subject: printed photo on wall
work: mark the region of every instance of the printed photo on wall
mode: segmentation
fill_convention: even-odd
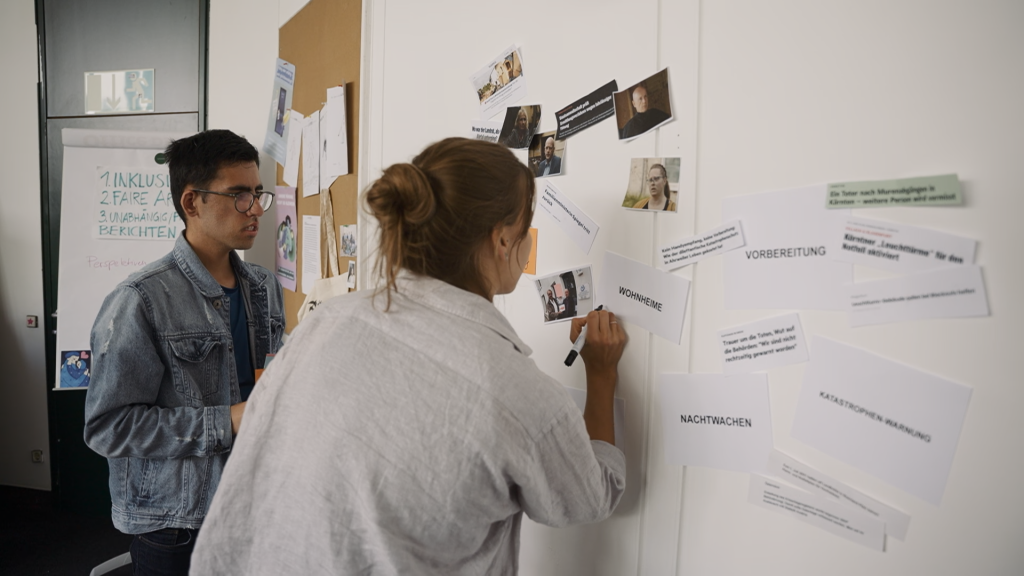
[[[470,80],[476,92],[480,105],[480,118],[486,120],[498,113],[500,109],[514,103],[526,96],[527,91],[519,47],[511,46],[471,76]]]
[[[566,141],[555,139],[556,132],[552,131],[535,135],[530,145],[528,155],[528,163],[537,178],[552,176],[562,175],[562,163],[565,156]]]
[[[673,116],[670,99],[667,68],[620,92],[614,93],[615,113],[620,140],[629,140],[642,135],[670,121]]]
[[[61,355],[62,361],[59,378],[59,388],[73,388],[88,387],[90,380],[91,356],[88,350],[82,351],[64,351]]]
[[[594,309],[593,291],[592,268],[588,265],[584,267],[568,270],[539,278],[535,282],[541,302],[544,323],[552,323],[586,315]]]
[[[525,149],[529,147],[534,135],[538,130],[540,122],[541,110],[541,105],[526,105],[528,106],[508,107],[499,138],[500,143],[512,149]]]
[[[681,158],[633,158],[631,162],[626,194],[622,203],[622,208],[641,210],[656,210],[673,212],[677,211]]]

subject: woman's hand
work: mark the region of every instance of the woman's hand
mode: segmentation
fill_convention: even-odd
[[[593,370],[601,372],[616,371],[618,363],[623,353],[627,338],[626,334],[613,313],[607,310],[591,311],[585,318],[575,318],[571,320],[570,341],[575,342],[583,327],[587,326],[586,340],[580,354],[589,372]]]

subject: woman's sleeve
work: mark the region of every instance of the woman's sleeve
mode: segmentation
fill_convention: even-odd
[[[606,442],[589,440],[580,410],[570,402],[565,406],[553,420],[548,430],[536,440],[531,461],[515,480],[519,488],[520,505],[530,518],[540,523],[555,527],[600,521],[608,517],[615,509],[625,490],[626,463],[624,455],[620,449]]]

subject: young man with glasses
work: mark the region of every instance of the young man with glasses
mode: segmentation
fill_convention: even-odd
[[[241,422],[245,401],[255,382],[255,369],[263,367],[267,354],[280,349],[284,325],[282,289],[275,276],[263,267],[241,261],[235,250],[251,249],[259,229],[259,219],[272,204],[273,193],[262,189],[258,151],[245,139],[227,130],[211,130],[172,142],[166,150],[174,207],[186,225],[170,253],[128,277],[104,300],[92,330],[93,368],[85,406],[85,441],[92,449],[109,460],[113,525],[123,532],[136,535],[130,547],[135,574],[187,574],[191,552]]]

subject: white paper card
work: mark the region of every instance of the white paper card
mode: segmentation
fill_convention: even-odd
[[[765,509],[774,511],[802,521],[875,550],[884,551],[885,538],[884,523],[877,519],[858,512],[833,500],[797,489],[758,475],[752,475],[748,495],[748,502]]]
[[[346,94],[345,85],[327,88],[327,106],[331,110],[325,122],[325,132],[322,136],[325,142],[325,152],[326,161],[322,166],[322,170],[326,170],[331,184],[337,176],[349,174],[348,155]]]
[[[875,220],[851,217],[844,219],[834,231],[829,246],[829,255],[837,260],[899,272],[914,272],[973,263],[977,244],[975,240],[918,227]]]
[[[297,187],[298,172],[300,157],[300,151],[302,139],[302,132],[306,123],[306,119],[302,114],[294,110],[290,110],[288,114],[288,124],[287,151],[282,178],[287,185],[291,187]]]
[[[335,177],[330,174],[329,168],[330,162],[328,130],[332,114],[330,103],[328,103],[320,110],[319,117],[318,149],[319,157],[318,165],[319,167],[319,173],[318,186],[320,191],[328,190],[333,183]]]
[[[701,235],[685,238],[663,245],[658,249],[659,267],[664,270],[673,270],[699,261],[709,257],[730,251],[745,245],[742,227],[740,221],[733,221],[708,231]]]
[[[658,270],[612,252],[605,252],[596,303],[614,312],[619,320],[635,324],[676,344],[680,342],[685,315],[690,283],[687,279]]]
[[[302,146],[303,150],[302,157],[303,179],[302,186],[303,198],[318,194],[320,190],[319,162],[320,158],[319,150],[320,140],[320,112],[319,110],[308,116],[302,130]]]
[[[809,359],[798,313],[793,313],[723,330],[718,333],[723,357],[724,372],[728,374],[748,373],[774,367],[805,362]]]
[[[974,265],[923,272],[898,278],[853,284],[846,288],[850,304],[849,320],[852,327],[920,319],[989,316],[989,311],[983,278],[980,267]]]
[[[725,307],[729,309],[807,309],[846,310],[848,305],[844,297],[846,285],[852,282],[852,265],[830,259],[827,244],[839,221],[849,217],[849,210],[830,210],[821,205],[826,193],[825,184],[800,188],[723,198],[722,217],[724,221],[741,220],[746,244],[742,250],[735,250],[724,255]]]
[[[624,400],[618,397],[614,397],[613,406],[614,440],[617,447],[624,450],[625,418]],[[564,387],[582,413],[585,407],[587,395],[587,391],[569,387]]]
[[[784,480],[809,492],[830,498],[884,522],[886,535],[904,541],[910,520],[909,515],[877,500],[777,450],[773,450],[769,459],[769,474]]]
[[[468,136],[472,139],[481,140],[497,144],[502,126],[502,122],[496,122],[475,120],[471,122],[470,135]]]
[[[673,465],[699,466],[745,472],[765,472],[773,442],[767,376],[763,374],[729,376],[714,374],[659,374],[658,378],[663,427],[666,462]]]
[[[811,342],[812,358],[805,373],[798,406],[792,429],[792,436],[821,451],[859,468],[893,485],[936,505],[941,501],[972,392],[971,388],[928,374],[859,349],[816,336]]]
[[[313,287],[315,281],[321,278],[320,263],[321,259],[320,240],[320,216],[302,215],[302,261],[301,282],[303,294],[309,294]]]
[[[538,206],[559,225],[562,229],[580,248],[584,252],[588,254],[599,230],[599,226],[581,210],[551,182],[546,180]]]

